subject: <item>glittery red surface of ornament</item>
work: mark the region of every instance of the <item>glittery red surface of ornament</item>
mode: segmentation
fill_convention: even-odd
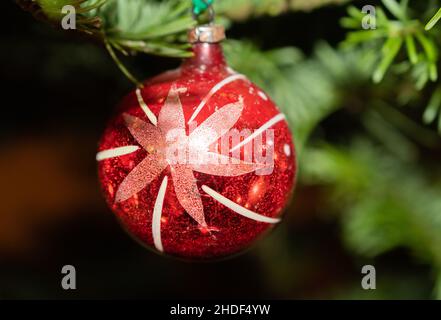
[[[195,56],[185,61],[179,69],[167,72],[145,82],[144,87],[137,92],[130,93],[121,103],[114,118],[110,122],[99,144],[99,176],[103,191],[108,204],[128,232],[145,246],[172,256],[187,259],[204,260],[221,258],[241,252],[252,245],[261,235],[275,226],[275,220],[280,218],[293,190],[296,173],[296,159],[291,133],[286,121],[270,98],[259,88],[243,76],[236,73],[225,64],[220,44],[196,44],[194,48]],[[182,139],[182,148],[199,148],[195,144],[209,145],[212,156],[219,157],[219,140],[230,130],[249,130],[252,134],[260,129],[272,129],[274,134],[273,141],[261,134],[255,137],[274,146],[273,169],[270,174],[258,175],[256,170],[264,168],[254,156],[251,161],[239,160],[232,164],[209,164],[199,163],[190,165],[186,163],[171,164],[166,152],[169,130],[174,130]],[[240,156],[244,160],[246,150],[254,150],[245,146],[240,149]],[[255,215],[247,216],[244,211]],[[233,207],[225,205],[225,200]],[[272,219],[269,223],[264,217]]]

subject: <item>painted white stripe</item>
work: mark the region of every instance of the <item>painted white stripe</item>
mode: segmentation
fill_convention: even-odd
[[[123,146],[125,147],[114,148],[116,149],[111,149],[99,152],[96,156],[96,160],[98,161],[102,161],[106,159],[114,158],[132,153],[140,149],[138,146]]]
[[[268,98],[264,92],[260,91],[258,91],[258,94],[263,100],[268,101]]]
[[[156,126],[158,121],[154,113],[152,112],[143,99],[140,88],[136,90],[136,95],[140,106],[152,124]]]
[[[284,152],[287,157],[289,157],[291,154],[291,149],[289,145],[287,144],[285,144],[283,150],[284,148]]]
[[[224,79],[215,85],[204,98],[196,109],[188,122],[189,123],[191,123],[196,117],[198,115],[205,105],[213,95],[223,87],[228,84],[235,81],[240,79],[244,80],[248,79],[244,75],[240,74],[234,74]]]
[[[163,246],[161,238],[161,221],[163,205],[167,187],[168,182],[168,178],[169,177],[165,176],[160,187],[154,207],[153,215],[152,220],[152,234],[155,247],[158,251],[163,252]]]
[[[212,189],[205,185],[202,186],[203,191],[222,204],[228,208],[241,215],[250,219],[260,222],[275,224],[280,222],[280,219],[267,217],[254,212],[243,207],[234,202],[218,193]]]
[[[282,114],[278,114],[267,122],[257,130],[251,135],[249,136],[240,143],[233,147],[230,151],[232,152],[240,148],[248,143],[260,135],[266,130],[283,120],[285,120],[285,116]]]

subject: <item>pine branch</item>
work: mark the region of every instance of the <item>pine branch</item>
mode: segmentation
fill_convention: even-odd
[[[31,12],[37,17],[59,27],[62,17],[62,8],[68,4],[72,5],[76,8],[78,15],[78,31],[92,35],[104,44],[125,75],[131,80],[138,83],[130,73],[120,62],[117,54],[132,55],[139,53],[151,54],[181,58],[191,56],[185,37],[186,31],[196,24],[191,15],[191,0],[169,0],[165,1],[141,0],[16,0],[19,5]],[[280,14],[288,10],[310,10],[323,5],[347,2],[342,0],[321,0],[313,1],[293,0],[289,1],[281,0],[242,1],[239,3],[235,1],[225,0],[216,2],[216,8],[220,16],[224,15],[232,19],[239,14],[242,19],[265,14],[275,15]]]
[[[437,12],[426,25],[425,28],[427,31],[432,29],[438,22],[441,18],[441,10],[440,8]]]
[[[410,9],[408,5],[410,1],[403,1],[399,3],[395,0],[382,0],[383,5],[392,18],[389,18],[382,7],[377,7],[375,21],[376,25],[376,29],[358,30],[349,32],[343,46],[369,45],[372,50],[380,53],[378,66],[373,74],[373,80],[377,83],[381,82],[388,71],[392,66],[403,62],[408,64],[408,68],[418,88],[421,89],[426,85],[429,80],[435,82],[438,78],[438,72],[437,65],[439,57],[439,44],[434,33],[428,33],[423,23],[409,15]],[[348,7],[348,16],[341,20],[342,26],[351,29],[361,29],[363,20],[369,18],[354,6]],[[407,58],[403,58],[403,51],[407,54]]]
[[[78,31],[88,33],[98,37],[104,43],[106,38],[115,50],[128,53],[144,53],[178,57],[189,56],[186,46],[182,47],[182,40],[187,30],[195,24],[190,14],[191,0],[169,0],[165,1],[143,0],[15,0],[22,8],[33,13],[39,19],[59,26],[62,18],[62,8],[69,4],[76,8],[81,22],[78,27]],[[326,5],[343,3],[350,0],[289,0],[262,0],[258,1],[250,0],[239,1],[231,0],[215,1],[215,7],[219,18],[223,16],[234,20],[238,18],[242,20],[261,15],[278,15],[290,10],[311,10]]]

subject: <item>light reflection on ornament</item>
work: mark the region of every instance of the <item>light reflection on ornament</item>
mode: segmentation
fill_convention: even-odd
[[[248,193],[248,201],[253,204],[259,201],[265,194],[267,189],[267,185],[265,176],[261,176],[257,178],[257,179],[252,185],[251,183],[250,189]]]

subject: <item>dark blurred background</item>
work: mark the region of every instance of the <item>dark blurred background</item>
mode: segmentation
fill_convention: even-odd
[[[11,1],[1,1],[0,53],[2,122],[0,129],[0,200],[0,299],[27,299],[166,298],[426,298],[431,296],[433,281],[430,269],[415,262],[406,250],[395,250],[374,260],[350,254],[341,241],[339,221],[326,215],[326,207],[321,206],[322,191],[314,187],[300,186],[287,212],[285,222],[265,239],[241,256],[217,263],[187,263],[163,257],[142,248],[123,231],[101,197],[97,177],[95,157],[98,139],[119,100],[132,88],[100,45],[74,35],[68,35],[37,21]],[[233,38],[258,36],[257,42],[265,49],[291,45],[301,48],[306,54],[310,53],[317,38],[322,38],[335,45],[345,36],[337,21],[346,11],[342,7],[330,7],[307,13],[288,13],[275,18],[258,18],[234,25],[228,34]],[[144,56],[130,60],[130,65],[140,77],[146,78],[179,65],[179,60]],[[377,291],[363,291],[360,285],[362,265],[374,263],[377,269]],[[61,268],[68,264],[77,267],[77,291],[64,291],[61,287]],[[325,122],[324,128],[337,137],[348,115],[338,112]]]

